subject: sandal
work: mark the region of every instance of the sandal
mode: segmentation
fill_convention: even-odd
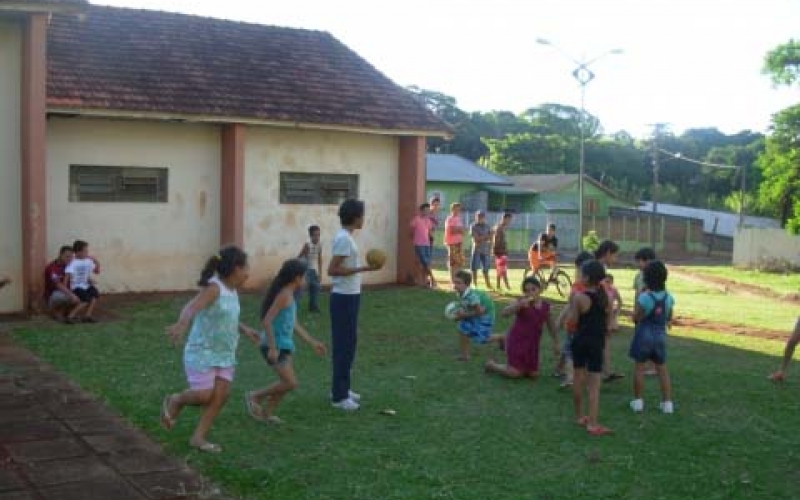
[[[586,426],[587,433],[593,436],[598,436],[609,435],[613,433],[612,430],[601,425],[596,425],[594,426]]]
[[[589,417],[587,416],[580,416],[576,421],[577,426],[585,427],[588,425],[589,421]]]
[[[609,382],[624,378],[624,375],[619,373],[613,372],[607,375],[607,376],[603,378],[603,382]]]
[[[246,410],[249,415],[254,419],[261,421],[265,420],[261,406],[256,403],[251,397],[251,392],[244,392],[244,401]]]
[[[197,449],[199,451],[209,453],[219,453],[223,450],[219,445],[205,441],[204,442],[197,444],[191,442],[189,443],[190,447]]]
[[[776,382],[784,382],[785,380],[785,375],[783,372],[779,371],[774,373],[773,373],[768,377],[771,381]]]
[[[174,427],[175,423],[175,418],[170,414],[169,410],[169,406],[172,396],[170,395],[166,395],[162,403],[162,407],[161,411],[160,420],[161,426],[166,430],[170,430]]]

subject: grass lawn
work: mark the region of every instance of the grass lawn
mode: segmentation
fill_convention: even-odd
[[[694,266],[689,269],[694,273],[703,274],[726,279],[745,284],[758,286],[770,289],[780,294],[794,294],[800,292],[800,273],[771,273],[755,270],[750,270],[738,269],[728,266]]]
[[[570,393],[559,389],[556,379],[544,375],[538,382],[505,380],[484,375],[481,364],[488,357],[502,354],[493,348],[476,347],[471,363],[456,363],[457,340],[453,325],[441,313],[451,294],[420,289],[397,289],[364,292],[354,386],[366,401],[360,411],[349,415],[329,408],[329,361],[315,357],[308,347],[300,343],[296,365],[301,385],[277,411],[287,424],[270,428],[247,417],[242,401],[243,392],[274,380],[253,346],[243,340],[232,398],[216,422],[209,438],[225,447],[221,455],[205,455],[191,450],[186,443],[199,414],[188,408],[172,432],[163,431],[156,422],[164,393],[185,388],[180,349],[170,348],[162,330],[177,317],[186,297],[132,305],[120,311],[121,321],[88,326],[48,326],[16,330],[15,337],[110,405],[232,494],[249,499],[510,499],[752,499],[799,498],[797,477],[800,439],[796,431],[800,400],[800,363],[785,386],[775,386],[764,378],[776,365],[782,343],[752,338],[676,329],[671,338],[669,362],[675,388],[676,414],[668,416],[658,413],[656,380],[648,379],[645,414],[635,415],[629,411],[630,379],[604,386],[601,398],[601,421],[616,431],[613,436],[594,439],[574,424]],[[614,338],[612,346],[617,370],[630,368],[625,356],[631,332],[625,331]],[[300,320],[319,338],[328,340],[328,315],[310,317],[304,312]],[[243,320],[255,324],[259,297],[243,297]],[[716,317],[734,317],[741,303],[720,298]],[[543,338],[544,373],[552,366],[549,338]],[[677,297],[682,311],[691,308],[682,288]],[[623,291],[633,277],[614,272]],[[384,416],[379,411],[392,408],[396,416]]]

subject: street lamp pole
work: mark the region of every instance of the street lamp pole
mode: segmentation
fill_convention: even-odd
[[[580,116],[579,126],[580,130],[579,176],[578,183],[578,248],[582,249],[583,245],[584,205],[585,150],[586,130],[585,132],[586,120],[585,100],[586,86],[595,78],[595,74],[590,70],[588,66],[609,54],[623,54],[622,49],[613,49],[605,52],[600,55],[588,60],[584,59],[579,60],[574,57],[557,45],[546,39],[539,38],[535,41],[539,44],[551,46],[577,65],[572,74],[579,84],[581,89]]]

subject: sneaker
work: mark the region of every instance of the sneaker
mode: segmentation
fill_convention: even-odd
[[[360,394],[353,391],[348,391],[348,398],[357,403],[360,403],[361,399],[361,395]]]
[[[352,399],[348,398],[342,400],[338,402],[333,402],[332,405],[335,408],[340,409],[346,411],[354,411],[359,409],[360,405]]]
[[[569,379],[565,379],[560,383],[560,387],[562,388],[566,388],[574,386],[573,385],[573,380]]]
[[[631,410],[638,413],[643,411],[644,407],[644,403],[642,399],[635,399],[631,401],[630,402],[630,406]]]
[[[673,403],[670,401],[664,401],[659,404],[659,406],[661,410],[664,414],[672,414],[674,411]]]

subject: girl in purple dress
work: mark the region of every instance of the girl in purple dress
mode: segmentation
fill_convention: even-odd
[[[516,378],[529,377],[533,379],[537,378],[539,374],[539,347],[543,329],[546,324],[553,343],[553,350],[557,360],[559,353],[557,334],[554,321],[551,315],[551,305],[541,298],[541,285],[535,277],[528,277],[523,281],[522,288],[524,295],[501,312],[505,316],[515,315],[514,322],[505,340],[505,348],[507,356],[506,364],[498,363],[491,359],[486,363],[485,368],[488,373],[495,373],[510,378]]]

